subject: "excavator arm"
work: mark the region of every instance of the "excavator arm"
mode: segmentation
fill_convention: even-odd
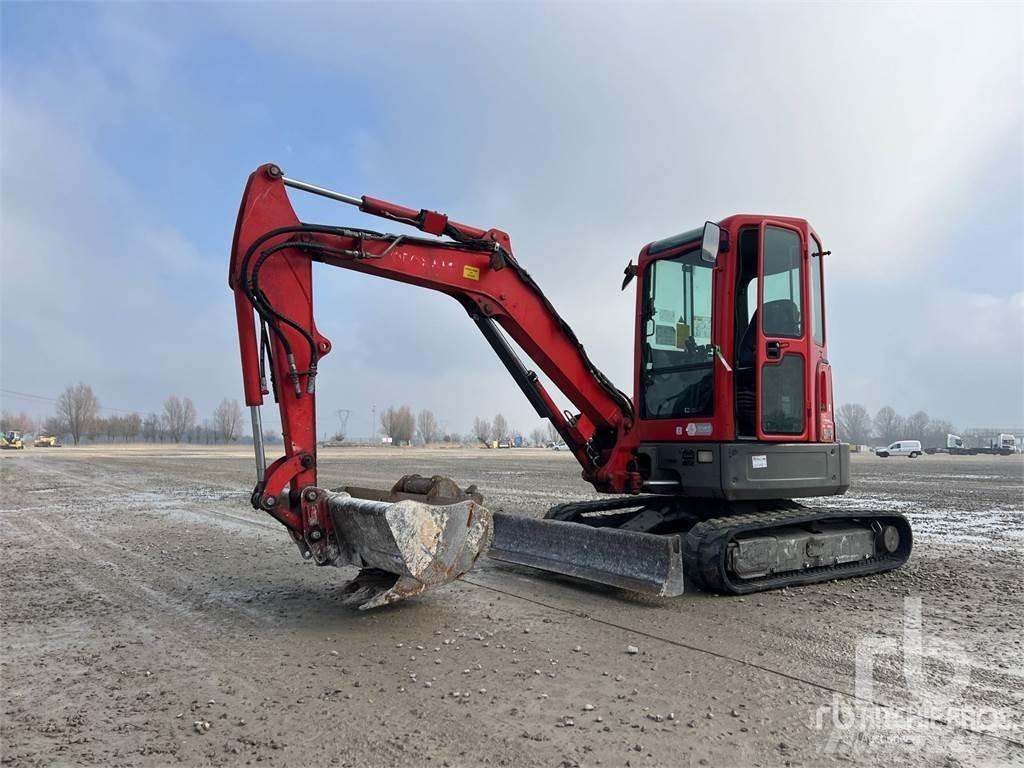
[[[440,291],[453,297],[463,306],[541,417],[549,419],[583,466],[583,477],[602,491],[623,493],[639,490],[639,478],[624,447],[633,422],[632,402],[596,368],[573,332],[512,253],[508,235],[498,229],[485,230],[451,221],[444,214],[407,208],[369,197],[352,197],[286,178],[276,165],[264,165],[250,176],[241,206],[234,239],[229,279],[235,297],[246,403],[258,407],[272,391],[280,409],[286,454],[263,471],[261,455],[259,498],[253,501],[295,530],[301,525],[293,504],[283,510],[281,494],[285,487],[299,488],[316,483],[315,418],[316,375],[320,359],[331,351],[331,344],[315,327],[312,303],[312,262],[319,262]],[[288,186],[357,206],[362,212],[414,227],[436,238],[377,233],[370,230],[301,223],[285,193]],[[560,411],[534,371],[527,369],[501,333],[507,334],[579,410],[576,415]]]
[[[263,165],[248,179],[236,225],[229,274],[236,310],[245,396],[252,415],[258,479],[250,501],[286,526],[303,556],[323,565],[355,565],[363,570],[347,587],[348,601],[364,608],[393,602],[446,582],[470,569],[481,554],[593,581],[656,594],[678,594],[682,589],[682,567],[678,539],[489,512],[472,488],[463,492],[447,478],[406,476],[389,492],[350,487],[331,491],[318,487],[315,402],[319,361],[332,350],[330,341],[317,330],[313,315],[312,264],[318,262],[436,290],[454,297],[466,310],[541,417],[549,418],[583,467],[583,477],[604,493],[637,493],[641,480],[634,462],[633,403],[596,368],[575,335],[513,255],[507,233],[456,223],[438,212],[410,209],[370,197],[353,197],[285,177],[276,165]],[[378,233],[365,229],[302,223],[286,195],[289,187],[357,206],[360,211],[415,228],[433,237]],[[280,409],[284,454],[267,465],[259,406],[272,394]],[[505,337],[511,338],[579,411],[561,412],[535,372],[527,369]]]

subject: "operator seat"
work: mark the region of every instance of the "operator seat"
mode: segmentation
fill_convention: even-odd
[[[799,337],[801,333],[799,309],[793,300],[780,299],[764,303],[764,334],[769,337],[779,336],[792,337]],[[756,308],[743,335],[737,353],[736,364],[739,369],[753,368],[756,361],[755,349],[759,312]]]
[[[801,333],[800,312],[795,302],[789,299],[781,299],[768,302],[763,305],[764,315],[764,332],[766,336],[800,337]]]

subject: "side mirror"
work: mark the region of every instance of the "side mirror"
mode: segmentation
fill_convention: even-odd
[[[637,267],[630,261],[624,271],[624,276],[620,290],[624,290],[634,278],[637,273]]]
[[[720,248],[722,235],[721,228],[716,223],[708,221],[704,227],[701,249],[701,260],[713,264],[717,261]]]

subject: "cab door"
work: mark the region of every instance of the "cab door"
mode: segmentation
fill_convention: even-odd
[[[757,394],[757,438],[768,441],[805,441],[809,439],[810,419],[809,374],[810,354],[806,324],[806,252],[805,233],[792,224],[765,219],[760,226],[760,252],[757,286],[757,308],[756,363],[758,379]]]

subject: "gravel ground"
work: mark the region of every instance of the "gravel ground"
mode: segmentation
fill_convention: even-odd
[[[278,524],[248,508],[252,460],[247,450],[154,446],[42,449],[0,453],[2,548],[0,763],[19,766],[54,765],[646,766],[905,765],[1024,765],[1024,583],[1024,461],[1019,457],[854,458],[855,489],[836,503],[851,507],[899,509],[911,518],[917,539],[910,564],[891,574],[736,598],[691,594],[654,602],[487,562],[462,580],[413,601],[366,614],[340,606],[341,572],[305,564]],[[569,455],[537,450],[335,449],[321,452],[322,483],[387,486],[406,471],[448,474],[463,485],[476,482],[490,507],[536,515],[552,503],[592,496]]]

